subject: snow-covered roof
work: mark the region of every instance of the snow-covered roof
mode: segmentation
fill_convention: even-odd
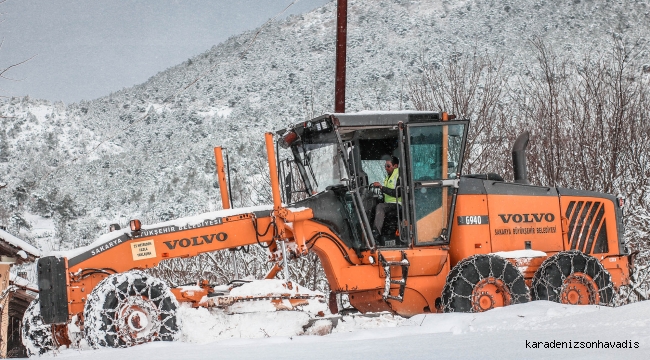
[[[28,254],[36,257],[40,257],[40,252],[38,249],[24,241],[12,235],[1,229],[0,230],[0,240],[7,244],[11,245],[12,247],[17,248],[16,255],[20,256],[21,258],[26,259]]]
[[[35,284],[29,282],[28,280],[16,275],[12,273],[10,273],[10,281],[15,285],[28,289],[32,291],[38,292],[38,286]]]

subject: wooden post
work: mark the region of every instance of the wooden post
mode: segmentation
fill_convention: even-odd
[[[0,296],[5,295],[0,298],[0,348],[0,358],[6,358],[7,354],[8,346],[7,342],[9,334],[8,332],[9,318],[9,293],[5,293],[5,290],[9,287],[10,273],[10,269],[11,263],[3,262],[0,265]]]
[[[346,75],[346,68],[347,32],[347,0],[338,0],[337,5],[337,23],[336,46],[336,59],[335,82],[335,113],[345,113],[345,97]]]

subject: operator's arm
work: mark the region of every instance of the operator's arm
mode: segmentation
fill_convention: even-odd
[[[379,182],[375,182],[371,185],[374,187],[381,188],[382,193],[386,194],[390,196],[397,197],[395,198],[401,197],[401,193],[402,193],[400,185],[400,180],[398,177],[396,184],[396,189],[392,189],[385,186],[382,186]]]
[[[393,197],[397,198],[401,197],[400,179],[398,178],[397,180],[395,189],[392,189],[385,186],[381,186],[382,193],[386,194]]]

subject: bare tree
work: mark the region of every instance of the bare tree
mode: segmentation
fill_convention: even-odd
[[[639,252],[636,270],[632,273],[631,287],[622,290],[623,302],[644,298],[650,290],[650,142],[650,81],[649,70],[641,63],[642,55],[647,50],[643,42],[612,38],[610,49],[580,58],[560,57],[542,39],[535,38],[529,41],[537,61],[515,78],[506,75],[503,68],[503,60],[480,54],[465,55],[454,53],[445,66],[429,66],[420,78],[411,82],[410,90],[413,103],[417,109],[453,112],[469,119],[473,128],[468,135],[465,172],[509,172],[509,150],[517,130],[530,130],[531,138],[528,154],[529,175],[532,183],[589,190],[623,195],[628,199],[625,209],[626,241],[631,250]]]
[[[8,76],[8,73],[13,69],[33,59],[36,55],[33,55],[33,56],[27,59],[21,61],[17,63],[12,64],[0,69],[0,79],[2,79],[12,81],[20,81],[19,79],[15,79]],[[0,50],[1,50],[4,44],[4,39],[0,41]],[[5,1],[0,1],[0,4],[4,2]],[[0,96],[1,97],[8,97],[6,96]]]
[[[416,109],[421,110],[445,111],[461,118],[470,120],[470,128],[466,146],[464,171],[468,173],[480,173],[493,172],[505,174],[511,167],[507,154],[507,146],[516,136],[516,130],[513,125],[508,102],[508,78],[503,71],[503,58],[475,52],[464,54],[454,52],[445,65],[432,65],[427,67],[420,79],[414,80],[409,83],[411,99]]]

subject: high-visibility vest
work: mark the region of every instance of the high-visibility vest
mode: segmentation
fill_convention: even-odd
[[[399,175],[399,168],[395,168],[390,176],[386,176],[383,185],[384,186],[391,189],[395,189],[396,185]],[[384,202],[387,203],[393,203],[400,202],[401,204],[401,196],[396,202],[396,198],[392,196],[388,195],[384,193]]]

